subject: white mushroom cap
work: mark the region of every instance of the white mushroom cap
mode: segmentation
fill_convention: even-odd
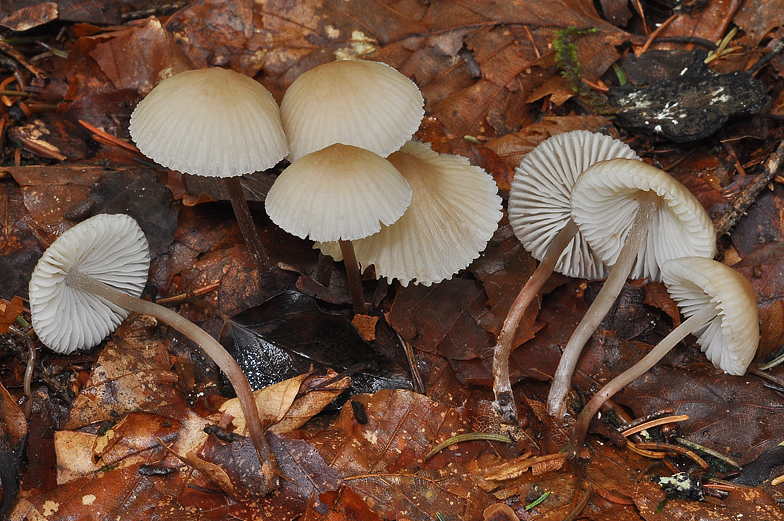
[[[356,240],[378,232],[383,224],[388,225],[398,220],[410,205],[412,191],[406,180],[390,162],[374,153],[360,148],[339,144],[335,144],[300,158],[285,169],[273,184],[266,198],[265,204],[268,215],[279,227],[296,236],[321,241]]]
[[[678,304],[683,314],[688,318],[706,305],[715,308],[717,317],[694,331],[702,350],[715,366],[733,375],[743,375],[755,355],[759,341],[758,307],[755,290],[747,279],[736,271],[718,262],[700,257],[688,257],[667,261],[662,268],[662,278],[671,296]]]
[[[382,228],[380,232],[353,243],[357,259],[363,268],[374,264],[377,277],[397,278],[404,287],[412,280],[419,284],[429,285],[451,277],[454,273],[466,267],[478,256],[492,236],[502,215],[501,202],[495,182],[483,169],[471,165],[465,157],[435,153],[427,144],[412,141],[403,146],[401,150],[390,155],[388,159],[401,173],[411,186],[413,194],[410,206],[398,221]]]
[[[126,310],[108,302],[104,299],[66,285],[65,278],[71,270],[77,270],[137,298],[141,294],[147,280],[150,261],[148,245],[145,235],[134,219],[126,215],[99,214],[73,227],[61,235],[44,253],[33,272],[29,286],[29,297],[33,328],[42,342],[54,351],[67,354],[79,349],[86,349],[97,345],[117,327],[128,314]]]
[[[132,114],[129,130],[140,151],[158,163],[168,168],[190,174],[219,177],[232,177],[267,169],[275,165],[288,154],[288,145],[282,127],[278,105],[270,93],[255,80],[231,70],[218,68],[184,71],[161,82],[138,105]]]
[[[572,189],[578,176],[590,166],[598,162],[615,158],[639,159],[632,149],[622,142],[606,135],[583,130],[579,130],[556,135],[542,142],[528,154],[517,168],[511,186],[508,204],[509,221],[522,244],[536,259],[541,260],[555,237],[571,218],[570,200]],[[606,278],[608,270],[602,261],[591,249],[579,231],[559,259],[554,270],[571,277],[594,279]]]
[[[282,121],[291,149],[290,159],[294,161],[305,155],[336,143],[346,144],[370,150],[383,157],[399,149],[417,130],[424,114],[422,95],[414,83],[393,68],[383,63],[360,60],[340,60],[320,65],[304,73],[295,80],[287,90],[281,104]]]
[[[608,265],[614,265],[622,248],[639,208],[638,198],[646,191],[657,195],[657,207],[649,229],[638,254],[629,278],[648,278],[659,281],[661,266],[669,259],[691,256],[710,258],[716,255],[716,237],[712,222],[703,207],[688,189],[665,172],[640,161],[625,159],[614,159],[595,164],[587,169],[577,180],[572,192],[572,217],[593,251]]]

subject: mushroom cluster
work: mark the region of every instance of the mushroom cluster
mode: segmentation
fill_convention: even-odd
[[[711,220],[696,198],[683,186],[667,174],[639,160],[628,147],[603,136],[579,131],[552,137],[531,152],[517,170],[510,194],[509,215],[517,236],[541,263],[514,303],[496,345],[494,364],[495,407],[505,422],[514,423],[518,419],[509,381],[507,360],[514,334],[523,312],[553,270],[584,278],[608,277],[599,294],[570,338],[555,374],[548,401],[548,412],[557,419],[563,420],[565,398],[581,349],[609,310],[628,277],[663,280],[686,316],[690,317],[635,366],[612,381],[593,398],[580,414],[568,449],[573,458],[584,441],[590,419],[609,397],[652,367],[673,346],[692,331],[715,366],[733,375],[743,375],[755,352],[759,339],[755,293],[746,279],[732,269],[712,260],[716,252],[716,238]]]
[[[290,233],[316,241],[323,251],[345,262],[355,314],[366,313],[360,271],[373,264],[376,276],[397,279],[405,286],[411,281],[427,285],[449,278],[479,255],[491,237],[501,217],[501,202],[495,183],[487,173],[460,157],[435,153],[427,144],[410,141],[424,114],[422,96],[413,82],[384,63],[345,59],[320,65],[298,77],[287,90],[281,104],[282,125],[289,140],[291,165],[277,178],[266,198],[266,210],[273,222]]]

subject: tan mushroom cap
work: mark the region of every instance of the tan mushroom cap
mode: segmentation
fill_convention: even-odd
[[[424,114],[422,95],[414,83],[408,78],[384,63],[359,60],[340,60],[320,65],[304,73],[295,80],[287,90],[281,104],[282,121],[291,149],[289,158],[293,161],[335,143],[340,143],[366,149],[384,157],[399,149],[417,130]]]
[[[527,154],[516,170],[509,194],[508,209],[509,220],[517,237],[528,251],[538,260],[542,260],[554,238],[571,218],[571,192],[578,176],[590,166],[598,162],[616,158],[639,159],[633,150],[624,143],[609,136],[584,130],[563,133],[548,138]],[[569,276],[594,280],[604,278],[609,274],[607,267],[588,245],[579,230],[571,243],[564,251],[558,260],[554,270]]]
[[[388,159],[401,173],[411,186],[413,194],[411,204],[402,217],[392,225],[382,227],[380,232],[353,243],[357,259],[364,268],[373,264],[378,278],[398,279],[404,287],[411,281],[428,286],[449,278],[477,258],[492,236],[502,215],[501,202],[495,182],[483,169],[471,165],[465,157],[437,153],[431,150],[430,145],[412,141],[403,146],[401,150],[390,155]]]
[[[268,215],[281,228],[294,235],[319,241],[355,240],[377,233],[383,224],[388,225],[398,220],[408,208],[411,198],[411,189],[405,179],[390,162],[374,153],[360,148],[339,144],[335,144],[302,157],[286,168],[276,180],[267,195],[265,203]]]
[[[611,266],[615,264],[637,213],[639,205],[638,199],[644,191],[657,196],[657,206],[650,227],[639,251],[629,278],[648,278],[659,281],[661,266],[669,259],[693,256],[712,258],[716,255],[716,237],[712,222],[703,207],[687,188],[666,173],[641,161],[625,159],[613,159],[595,164],[580,175],[573,188],[571,202],[573,219],[593,251],[607,264]]]
[[[715,366],[733,375],[743,375],[755,355],[759,341],[759,329],[757,300],[755,290],[747,279],[735,270],[713,260],[700,257],[688,257],[668,261],[662,268],[662,278],[671,295],[687,318],[706,306],[715,307],[717,317],[694,331],[702,350]]]
[[[282,128],[278,106],[271,94],[255,80],[231,70],[218,68],[184,71],[161,82],[141,101],[132,114],[129,130],[139,150],[144,154],[165,167],[189,174],[219,177],[231,177],[267,169],[275,165],[288,154],[288,144]]]
[[[73,227],[61,235],[44,253],[33,272],[29,285],[29,296],[33,327],[40,340],[54,351],[67,354],[79,349],[88,349],[98,344],[115,329],[128,316],[128,311],[93,295],[66,285],[65,278],[71,270],[77,270],[135,297],[140,295],[147,281],[150,258],[146,237],[134,219],[126,215],[99,214]]]

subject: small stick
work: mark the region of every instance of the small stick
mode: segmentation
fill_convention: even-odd
[[[726,211],[714,221],[717,239],[720,239],[724,234],[729,234],[734,227],[752,204],[756,201],[759,195],[768,185],[776,174],[784,158],[784,141],[782,141],[776,149],[766,160],[763,164],[762,172],[749,184],[742,189]]]

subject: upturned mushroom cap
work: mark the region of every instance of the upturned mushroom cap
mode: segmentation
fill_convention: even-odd
[[[579,175],[590,166],[598,162],[615,158],[639,159],[632,149],[622,142],[606,135],[583,130],[579,130],[556,135],[542,142],[528,154],[517,168],[511,186],[508,205],[509,220],[517,237],[528,251],[538,260],[542,260],[553,239],[571,218],[570,200],[572,189]],[[554,270],[571,277],[594,279],[605,278],[609,270],[589,246],[579,231],[558,260]]]
[[[710,258],[716,255],[716,237],[712,222],[699,201],[680,183],[664,172],[641,161],[625,159],[613,159],[592,165],[580,175],[573,188],[571,201],[572,217],[591,248],[607,265],[614,265],[620,253],[639,207],[639,199],[644,192],[655,194],[657,207],[647,234],[638,253],[630,278],[648,278],[659,281],[661,266],[669,259],[691,256]]]
[[[733,375],[743,375],[755,355],[759,341],[758,307],[755,290],[747,279],[735,270],[713,260],[700,257],[687,257],[667,261],[662,268],[662,279],[668,288],[670,295],[678,304],[683,314],[688,318],[705,306],[714,307],[717,314],[716,318],[694,331],[702,350],[715,366]]]
[[[282,128],[278,106],[271,94],[255,80],[231,70],[218,68],[184,71],[161,82],[138,104],[131,117],[129,130],[140,151],[158,163],[168,168],[190,174],[219,177],[232,177],[267,169],[275,165],[288,154],[288,144]]]
[[[54,351],[67,354],[79,349],[86,349],[97,345],[117,327],[129,313],[125,310],[101,298],[74,288],[65,283],[69,271],[77,270],[137,298],[147,282],[150,259],[146,237],[134,219],[126,215],[99,214],[73,227],[64,233],[46,250],[34,269],[29,286],[29,297],[33,328],[42,342]]]
[[[360,60],[340,60],[320,65],[304,73],[295,80],[287,90],[281,104],[282,121],[291,149],[289,158],[293,161],[335,143],[340,143],[366,149],[384,157],[399,149],[417,130],[424,114],[422,94],[412,81],[385,63]]]
[[[398,220],[407,209],[411,201],[411,189],[405,179],[390,162],[374,153],[360,148],[339,144],[335,144],[300,158],[283,171],[273,184],[265,200],[267,213],[275,224],[293,235],[318,241],[356,240],[378,232],[382,224],[388,225]]]
[[[471,165],[465,157],[437,153],[431,150],[430,145],[411,141],[387,158],[410,184],[413,193],[411,203],[403,216],[393,224],[382,227],[380,232],[353,243],[357,258],[363,268],[374,264],[377,276],[391,280],[397,278],[404,287],[412,280],[419,284],[429,285],[451,277],[455,273],[469,265],[485,247],[495,231],[502,215],[501,202],[495,182],[483,169]]]

